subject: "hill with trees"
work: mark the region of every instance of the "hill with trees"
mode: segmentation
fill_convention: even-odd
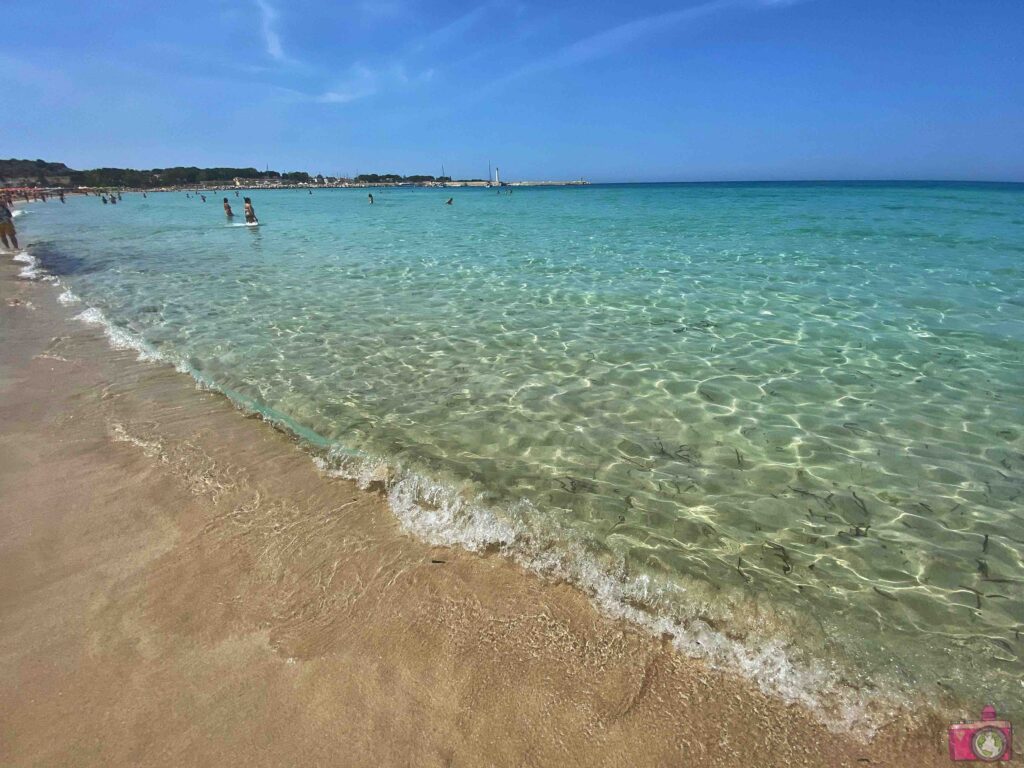
[[[228,185],[236,178],[249,181],[268,180],[292,183],[323,183],[325,177],[300,171],[282,173],[268,170],[260,171],[255,168],[216,167],[212,168],[178,167],[141,170],[118,168],[101,168],[80,171],[72,169],[62,163],[53,163],[40,160],[10,160],[0,160],[0,186],[58,186],[104,188],[147,188],[211,184]],[[384,174],[371,173],[358,175],[354,181],[365,184],[383,184],[449,182],[453,179],[448,176]]]
[[[160,168],[148,170],[141,170],[118,168],[102,168],[80,171],[72,169],[62,163],[52,163],[41,160],[13,159],[0,160],[0,182],[30,186],[117,187],[149,188],[164,186],[192,185],[216,182],[229,183],[235,178],[250,180],[268,179],[298,182],[309,182],[311,178],[307,172],[282,173],[275,171],[259,171],[254,168],[217,167],[213,168],[185,167]]]
[[[25,159],[21,160],[12,158],[5,160],[0,160],[0,181],[10,180],[15,181],[24,181],[44,185],[48,184],[50,179],[57,178],[66,179],[73,171],[64,164],[47,162],[41,159],[33,160]]]
[[[223,167],[209,168],[187,167],[173,167],[164,169],[141,170],[112,168],[102,168],[85,171],[73,171],[70,176],[70,185],[75,186],[104,187],[140,187],[144,188],[165,186],[194,185],[216,182],[229,183],[235,178],[252,180],[263,179],[280,179],[283,175],[275,171],[267,171],[261,172],[254,168],[239,168]]]

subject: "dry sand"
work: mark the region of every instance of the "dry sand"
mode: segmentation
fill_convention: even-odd
[[[380,495],[320,474],[295,441],[256,419],[245,417],[220,395],[196,390],[192,380],[164,365],[137,362],[134,352],[110,350],[99,331],[68,319],[52,286],[17,279],[15,266],[3,256],[0,278],[0,766],[360,766],[397,765],[947,766],[942,722],[929,718],[914,728],[897,722],[869,744],[829,732],[808,710],[764,696],[752,682],[679,655],[666,642],[599,614],[580,591],[526,572],[498,555],[430,547],[402,532]]]

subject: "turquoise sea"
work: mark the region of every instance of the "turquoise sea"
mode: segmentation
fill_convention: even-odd
[[[388,484],[391,507],[409,531],[430,541],[501,551],[530,568],[579,583],[604,610],[670,634],[681,649],[753,676],[767,691],[818,706],[841,726],[883,716],[892,702],[941,701],[979,709],[984,704],[1024,717],[1024,185],[930,183],[630,184],[513,190],[378,188],[371,207],[365,190],[253,191],[260,228],[228,226],[216,193],[205,204],[182,193],[127,194],[116,207],[89,196],[28,206],[17,225],[31,255],[63,284],[63,298],[84,321],[101,323],[113,342],[164,360],[302,436],[325,471]],[[241,222],[241,196],[229,198]]]

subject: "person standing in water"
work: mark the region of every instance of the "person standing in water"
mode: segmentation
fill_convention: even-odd
[[[233,218],[233,212],[230,205],[227,197],[223,197],[223,207],[226,215],[228,219]]]
[[[368,193],[369,204],[374,204],[374,197],[372,193]]]
[[[6,249],[10,249],[13,245],[13,249],[17,250],[19,246],[16,235],[16,232],[13,220],[13,213],[8,206],[8,202],[5,199],[0,205],[0,239]]]
[[[244,212],[246,223],[251,224],[258,224],[258,222],[251,201],[249,197],[244,197]]]

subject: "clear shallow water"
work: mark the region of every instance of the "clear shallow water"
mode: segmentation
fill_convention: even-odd
[[[501,547],[527,564],[575,579],[607,609],[673,634],[683,648],[747,670],[771,690],[813,703],[839,702],[840,716],[856,721],[863,691],[953,697],[1024,715],[1024,261],[1024,187],[1009,185],[661,185],[495,190],[376,190],[374,207],[360,190],[254,192],[261,228],[227,227],[216,195],[204,204],[178,193],[129,195],[115,207],[91,197],[33,206],[18,222],[30,251],[90,309],[83,317],[105,323],[112,338],[173,362],[248,406],[284,422],[326,452],[325,466],[365,480],[388,477],[392,506],[409,528],[433,541]]]

